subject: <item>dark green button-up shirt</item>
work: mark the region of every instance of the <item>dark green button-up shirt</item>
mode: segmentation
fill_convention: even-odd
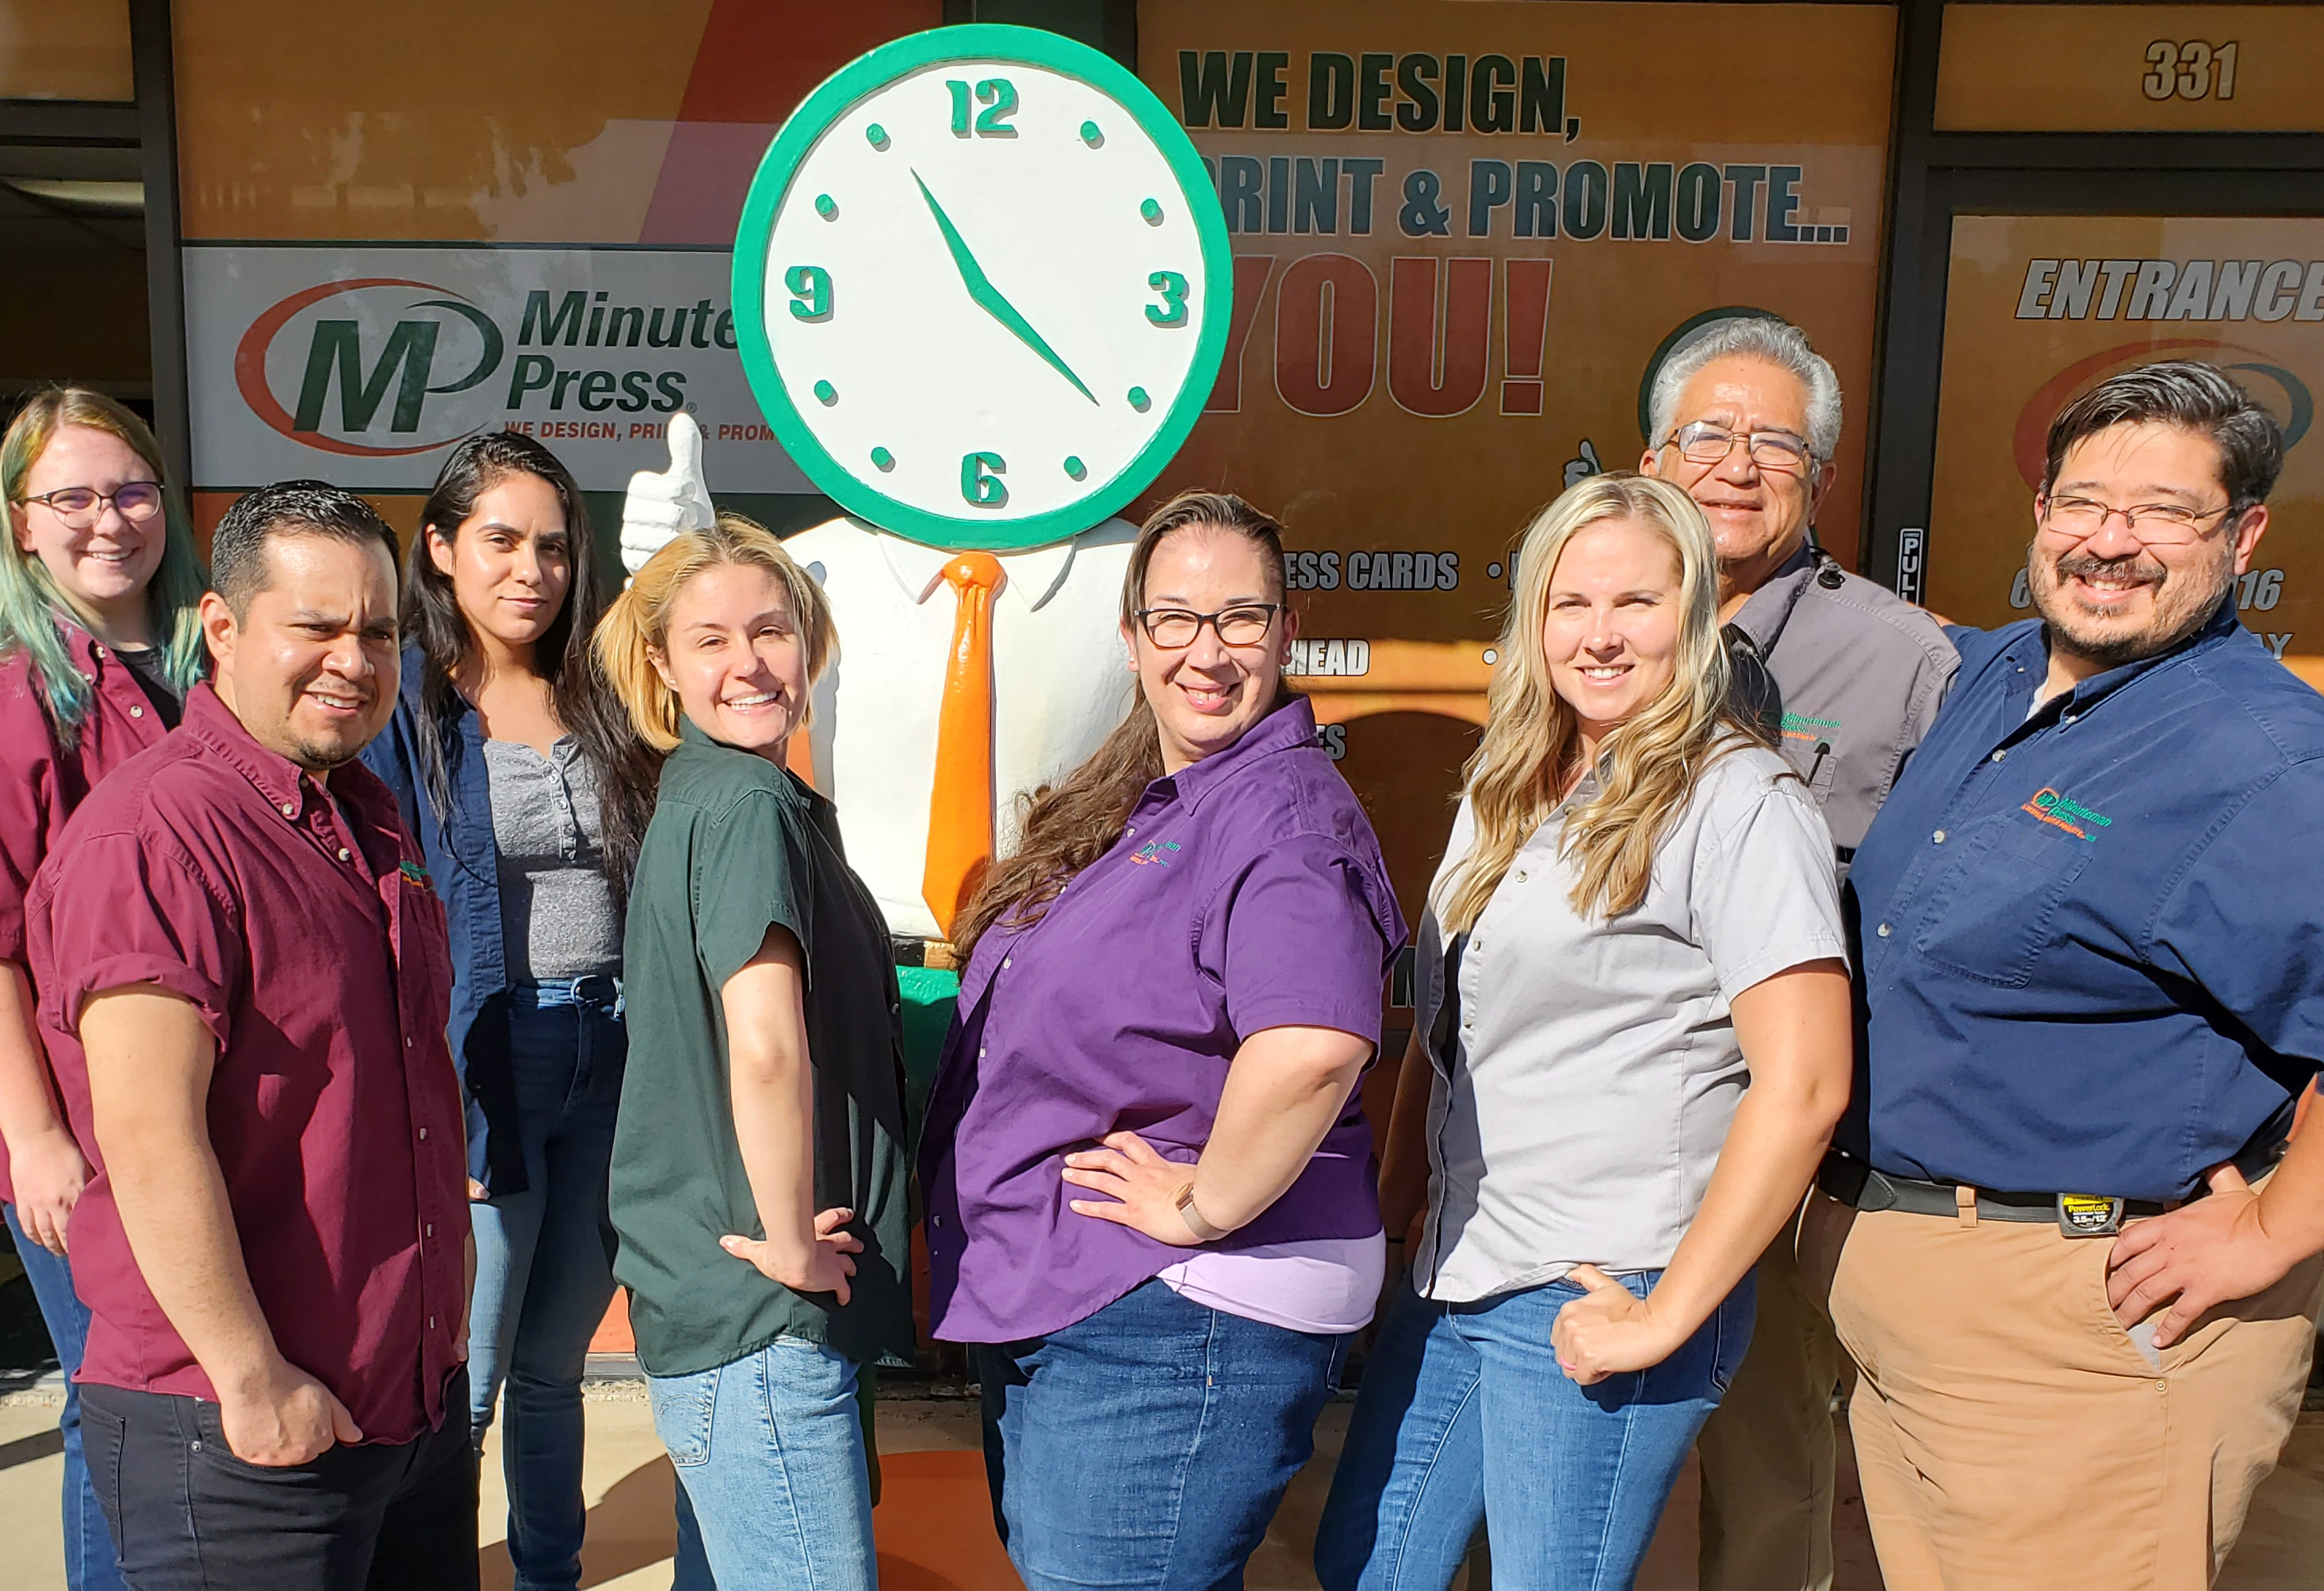
[[[614,1274],[632,1292],[632,1321],[641,1363],[650,1375],[689,1375],[733,1362],[783,1335],[825,1343],[859,1361],[908,1361],[912,1347],[899,1003],[884,919],[844,856],[834,805],[784,768],[709,739],[689,723],[665,766],[631,890],[624,952],[630,1048],[613,1154],[610,1201],[619,1245]],[[756,954],[772,924],[788,928],[804,949],[807,978],[805,1019],[814,1077],[815,1207],[853,1209],[850,1230],[862,1241],[850,1302],[790,1291],[720,1248],[723,1234],[764,1237],[733,1127],[722,987]]]

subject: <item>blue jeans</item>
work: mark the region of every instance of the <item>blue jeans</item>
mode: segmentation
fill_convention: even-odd
[[[1318,1533],[1314,1565],[1325,1591],[1444,1591],[1459,1567],[1481,1517],[1488,1528],[1495,1591],[1628,1591],[1689,1451],[1741,1362],[1750,1336],[1755,1294],[1748,1274],[1692,1338],[1655,1366],[1580,1387],[1558,1368],[1550,1337],[1558,1311],[1583,1290],[1564,1281],[1462,1305],[1429,1302],[1406,1288],[1388,1312],[1374,1347]],[[1632,1273],[1617,1279],[1642,1297],[1660,1273]]]
[[[686,1503],[690,1503],[708,1565],[721,1591],[872,1591],[876,1582],[871,1500],[854,1361],[822,1345],[786,1337],[726,1365],[694,1375],[649,1378],[648,1387],[657,1433],[669,1451]]]
[[[1083,1320],[1038,1339],[973,1349],[982,1387],[986,1460],[999,1531],[1028,1591],[1111,1586],[1188,1591],[1238,1586],[1291,1479],[1312,1454],[1314,1422],[1336,1384],[1351,1337],[1305,1334],[1194,1304],[1155,1280]]]
[[[59,1423],[63,1443],[62,1519],[65,1582],[69,1591],[120,1591],[122,1585],[113,1545],[85,1461],[78,1388],[71,1379],[80,1366],[90,1316],[74,1292],[69,1263],[29,1237],[20,1227],[13,1205],[0,1206],[66,1379],[63,1409]]]
[[[471,1204],[478,1265],[471,1313],[471,1430],[480,1451],[505,1383],[504,1473],[510,1506],[506,1542],[519,1591],[574,1591],[586,1520],[581,1487],[585,1422],[580,1389],[588,1345],[614,1293],[605,1215],[610,1155],[626,1053],[618,985],[606,977],[549,985],[520,985],[508,991],[509,1050],[528,1188]]]

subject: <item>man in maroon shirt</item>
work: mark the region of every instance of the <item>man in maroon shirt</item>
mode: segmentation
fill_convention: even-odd
[[[466,1217],[461,1099],[444,1037],[450,980],[444,914],[386,788],[355,759],[392,710],[399,672],[394,536],[358,498],[315,482],[254,491],[227,511],[213,544],[215,586],[201,612],[216,679],[189,694],[181,727],[116,771],[78,811],[35,880],[26,908],[42,1023],[75,1134],[96,1172],[74,1213],[75,1281],[93,1317],[80,1378],[89,1466],[130,1585],[141,1591],[203,1587],[290,1591],[476,1586],[475,1473],[466,1426]]]

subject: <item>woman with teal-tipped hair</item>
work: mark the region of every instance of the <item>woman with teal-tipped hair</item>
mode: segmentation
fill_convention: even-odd
[[[167,490],[161,451],[146,424],[110,397],[69,386],[34,395],[0,437],[0,497],[5,497],[9,533],[0,557],[0,1205],[65,1374],[63,1530],[67,1582],[73,1591],[112,1591],[122,1585],[112,1544],[82,1460],[78,1398],[70,1378],[78,1366],[89,1317],[74,1294],[68,1258],[71,1213],[89,1169],[65,1120],[33,1021],[35,997],[25,964],[24,897],[34,873],[77,805],[103,777],[175,727],[183,696],[208,667],[196,608],[207,581],[182,507]]]

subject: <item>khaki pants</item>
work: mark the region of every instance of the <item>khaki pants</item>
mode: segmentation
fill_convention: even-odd
[[[2233,1548],[2254,1491],[2275,1464],[2300,1408],[2324,1284],[2324,1256],[2308,1260],[2266,1292],[2213,1311],[2188,1338],[2154,1355],[2116,1321],[2105,1293],[2110,1239],[2067,1239],[2053,1226],[1960,1219],[1891,1211],[1860,1214],[1815,1193],[1803,1225],[1800,1250],[1808,1277],[1828,1276],[1831,1318],[1862,1374],[1851,1402],[1851,1424],[1868,1513],[1888,1591],[2049,1591],[2066,1585],[2120,1591],[2186,1591],[2209,1586]]]
[[[1837,1446],[1831,1402],[1840,1372],[1840,1348],[1829,1319],[1803,1280],[1792,1228],[1786,1227],[1757,1265],[1757,1311],[1750,1346],[1740,1369],[1697,1441],[1702,1480],[1698,1582],[1702,1591],[1830,1591],[1833,1577],[1832,1519]]]

